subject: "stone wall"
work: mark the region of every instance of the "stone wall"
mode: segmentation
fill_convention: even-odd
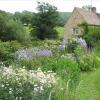
[[[81,15],[77,10],[78,9],[74,9],[74,10],[71,15],[67,22],[66,23],[64,27],[64,38],[67,39],[74,37],[78,35],[82,34],[83,31],[82,28],[78,27],[78,25],[84,22],[85,22],[83,17]],[[79,28],[78,34],[75,35],[75,33],[74,35],[72,29],[76,27]]]

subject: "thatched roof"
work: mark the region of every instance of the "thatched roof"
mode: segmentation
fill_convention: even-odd
[[[98,14],[94,12],[85,10],[85,9],[75,7],[76,10],[81,14],[85,21],[88,25],[95,25],[100,26],[100,14]]]

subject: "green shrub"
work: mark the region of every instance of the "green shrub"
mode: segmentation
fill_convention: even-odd
[[[95,47],[95,45],[99,42],[100,44],[100,27],[96,26],[90,26],[86,23],[83,23],[78,26],[82,27],[84,32],[83,33],[82,37],[86,40],[88,47]]]
[[[35,37],[42,40],[47,39],[51,39],[59,37],[58,36],[58,32],[54,29],[55,27],[58,23],[59,15],[57,11],[57,8],[47,3],[44,3],[38,2],[38,6],[37,7],[38,13],[35,13],[33,17],[32,24],[32,29],[33,27],[31,34],[32,37],[34,38]]]
[[[19,68],[20,66],[25,67],[25,69],[29,70],[33,70],[36,69],[41,68],[47,64],[49,60],[49,57],[43,56],[33,56],[33,59],[31,60],[24,59],[19,61],[18,64]]]
[[[76,46],[79,44],[75,42],[77,41],[69,40],[67,45],[66,50],[68,53],[74,53],[74,51],[76,47]]]
[[[83,56],[82,56],[80,60],[80,63],[79,63],[81,71],[90,71],[94,69],[92,68],[95,68],[93,55],[87,54]]]
[[[8,42],[1,42],[0,40],[0,61],[1,61],[8,65],[14,62],[15,60],[15,52],[19,49],[21,48],[21,44],[16,41]]]
[[[100,62],[97,61],[97,58],[99,58],[99,56],[96,51],[86,52],[88,53],[84,52],[84,50],[80,47],[78,46],[75,50],[75,56],[80,69],[82,70],[80,71],[90,71],[98,67],[99,67],[100,63]]]
[[[28,61],[24,60],[20,62],[22,64],[19,66],[24,66],[25,68],[29,70],[30,69],[35,69],[35,70],[39,68],[40,67],[43,71],[48,72],[48,71],[52,72],[57,73],[57,74],[59,77],[59,81],[58,85],[54,88],[52,89],[51,93],[52,97],[51,95],[52,100],[64,100],[67,94],[68,97],[68,95],[70,96],[71,94],[68,94],[74,92],[77,86],[79,81],[80,71],[78,67],[78,65],[75,61],[67,59],[61,58],[59,58],[54,56],[49,58],[45,57],[37,57],[33,58],[33,60],[32,61]]]
[[[11,66],[9,67],[0,66],[0,100],[18,100],[16,99],[21,100],[48,100],[49,98],[50,92],[52,88],[56,85],[57,81],[57,76],[53,73],[47,72],[43,72],[39,69],[34,71],[32,70],[28,71],[26,70],[21,68],[17,68],[15,69],[12,67]]]
[[[0,40],[5,41],[17,40],[23,42],[27,41],[31,38],[30,37],[29,33],[26,33],[26,30],[20,21],[15,21],[12,16],[12,15],[3,11],[0,11]]]
[[[63,80],[66,82],[70,79],[69,85],[70,83],[69,87],[72,88],[73,87],[75,89],[73,86],[75,86],[75,84],[78,84],[79,75],[79,71],[80,71],[78,67],[78,65],[75,61],[63,58],[54,58],[50,59],[45,67],[43,67],[43,70],[52,70],[52,71],[57,73],[62,79]]]

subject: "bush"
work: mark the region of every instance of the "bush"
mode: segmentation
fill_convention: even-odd
[[[75,42],[77,41],[70,40],[69,42],[68,40],[68,43],[66,47],[67,52],[70,53],[74,53],[74,51],[76,47],[76,46],[79,44]]]
[[[19,67],[21,66],[26,68],[24,69],[31,70],[38,69],[40,67],[41,68],[47,64],[49,59],[49,57],[43,56],[33,56],[33,59],[30,60],[26,59],[21,60],[17,63]]]
[[[11,66],[7,68],[3,66],[0,66],[0,100],[41,100],[39,99],[43,100],[47,100],[49,97],[51,89],[57,84],[57,81],[55,73],[49,72],[43,72],[39,69],[35,71],[32,70],[28,71],[24,69],[20,68],[20,69],[17,68],[15,69],[12,67]]]
[[[98,44],[99,45],[98,43],[100,43],[100,33],[98,32],[96,33],[92,32],[87,34],[84,36],[84,37],[88,45],[88,47],[96,47],[94,46]]]
[[[96,26],[88,26],[88,24],[87,23],[83,23],[78,26],[82,27],[84,32],[83,33],[82,37],[86,40],[88,47],[91,47],[89,48],[94,47],[95,47],[95,45],[99,42],[100,44],[100,27]]]
[[[15,40],[22,41],[20,42],[27,40],[25,41],[29,40],[30,37],[29,34],[26,33],[26,29],[24,27],[21,22],[17,21],[15,21],[11,15],[8,15],[10,14],[5,12],[1,11],[3,12],[0,11],[0,40],[4,41],[8,41]],[[9,17],[10,16],[12,17]]]
[[[47,57],[37,56],[39,57],[34,57],[33,60],[29,61],[30,60],[22,60],[20,63],[20,65],[16,66],[13,66],[18,68],[18,66],[21,67],[22,67],[29,70],[30,72],[30,69],[38,70],[38,68],[42,68],[40,69],[44,72],[51,72],[56,73],[59,78],[59,83],[53,88],[52,88],[51,92],[51,96],[52,100],[56,100],[54,99],[60,100],[61,97],[62,99],[62,100],[66,97],[66,93],[68,97],[69,94],[70,96],[69,92],[73,93],[71,92],[75,91],[76,88],[78,84],[79,80],[79,70],[78,65],[75,61],[67,59],[62,58],[50,57],[51,58]],[[50,94],[50,91],[49,92]]]
[[[0,40],[0,61],[1,61],[8,65],[14,62],[15,60],[15,52],[19,49],[21,48],[21,44],[16,41],[8,42],[1,42]]]
[[[75,92],[76,90],[76,88],[79,83],[80,71],[78,67],[78,65],[75,61],[63,58],[52,58],[44,68],[44,70],[53,70],[51,71],[56,72],[59,77],[61,77],[61,81],[59,82],[62,82],[58,84],[60,85],[53,91],[58,91],[57,88],[59,89],[60,87],[64,90],[59,90],[59,92],[55,92],[55,99],[53,100],[62,100],[64,99],[67,98],[75,96],[75,94],[72,96],[71,94]],[[58,95],[63,95],[63,98],[59,97]]]
[[[97,59],[99,56],[96,51],[89,52],[87,53],[83,51],[83,49],[78,46],[75,50],[75,55],[78,65],[79,63],[79,69],[80,67],[81,71],[90,71],[98,67],[99,67],[100,62],[97,61]]]
[[[59,13],[58,15],[57,8],[47,3],[44,3],[38,2],[38,8],[37,6],[38,13],[35,13],[33,17],[32,24],[32,29],[33,27],[31,34],[33,37],[34,38],[35,37],[42,40],[47,39],[45,38],[50,39],[57,38],[58,35],[56,30],[54,28],[58,23]]]

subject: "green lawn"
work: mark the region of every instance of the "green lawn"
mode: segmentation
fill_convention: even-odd
[[[76,96],[77,94],[76,99],[77,100],[100,100],[100,69],[97,69],[97,70],[90,73],[85,74],[87,73],[82,74],[80,84],[77,90]]]
[[[59,27],[55,27],[55,28],[57,31],[59,35],[59,37],[63,37],[64,31],[64,27],[63,27],[57,26]]]
[[[58,35],[60,38],[63,37],[64,31],[64,27],[57,26],[56,28],[55,26],[55,28],[58,33]],[[29,32],[30,34],[31,29],[27,26],[25,26],[25,28],[28,34]]]

